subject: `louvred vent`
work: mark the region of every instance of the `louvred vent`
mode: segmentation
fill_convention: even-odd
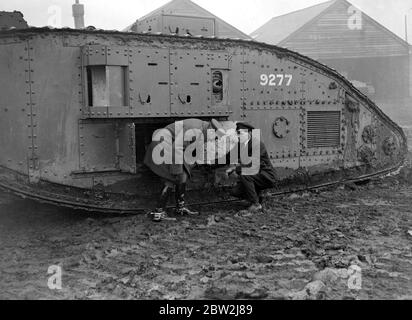
[[[340,146],[341,115],[340,111],[309,111],[307,114],[307,144],[308,148],[336,147]]]

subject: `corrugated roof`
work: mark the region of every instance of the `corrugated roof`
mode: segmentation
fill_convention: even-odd
[[[315,18],[336,2],[336,0],[332,0],[320,4],[296,11],[287,14],[272,18],[271,20],[255,31],[250,35],[254,40],[271,44],[278,44],[296,31]]]

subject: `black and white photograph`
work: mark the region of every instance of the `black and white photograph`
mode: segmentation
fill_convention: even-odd
[[[252,318],[261,312],[258,303],[278,301],[412,300],[412,0],[8,0],[0,0],[0,300],[115,300],[156,303],[151,318]]]

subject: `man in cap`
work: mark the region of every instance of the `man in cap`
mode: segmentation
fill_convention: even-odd
[[[247,123],[238,122],[236,127],[239,137],[239,149],[240,155],[238,159],[239,163],[236,168],[232,168],[227,171],[230,175],[234,170],[239,176],[239,181],[236,187],[232,190],[231,195],[238,198],[243,198],[251,204],[247,211],[253,213],[262,211],[262,207],[260,194],[263,190],[275,187],[278,178],[274,168],[271,162],[265,146],[262,141],[260,134],[253,134],[254,127]],[[251,154],[251,158],[247,156]]]
[[[153,135],[153,140],[146,152],[144,162],[151,170],[163,180],[164,185],[155,210],[152,214],[153,221],[158,222],[164,220],[176,220],[167,216],[166,208],[169,197],[174,187],[176,206],[176,213],[182,215],[195,215],[199,213],[192,211],[186,207],[185,197],[187,182],[191,178],[192,170],[196,163],[189,163],[184,154],[189,145],[193,144],[193,140],[196,142],[204,142],[205,137],[208,137],[207,131],[211,129],[215,130],[217,137],[224,135],[224,130],[221,125],[217,120],[205,121],[198,119],[185,119],[171,124],[162,129],[156,131]],[[171,163],[163,163],[160,158],[159,154],[156,152],[161,143],[163,151],[163,157],[171,159]],[[187,134],[192,138],[190,141],[185,141]],[[163,137],[162,142],[159,136]]]

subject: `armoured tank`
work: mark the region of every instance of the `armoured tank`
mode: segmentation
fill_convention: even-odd
[[[401,165],[407,150],[405,136],[401,128],[390,119],[370,100],[337,72],[314,60],[283,48],[246,40],[94,30],[27,28],[0,32],[0,186],[22,196],[53,204],[98,212],[128,213],[150,207],[155,194],[159,191],[160,181],[142,164],[145,150],[155,130],[180,119],[193,118],[245,121],[260,129],[269,154],[280,178],[278,192],[285,192],[347,181],[364,179],[393,171]],[[211,193],[207,192],[207,198],[202,198],[202,191],[220,190],[212,196],[216,201],[229,200],[222,190],[233,182],[224,179],[220,169],[205,166],[196,171],[190,186],[194,203],[201,200],[212,201]]]

